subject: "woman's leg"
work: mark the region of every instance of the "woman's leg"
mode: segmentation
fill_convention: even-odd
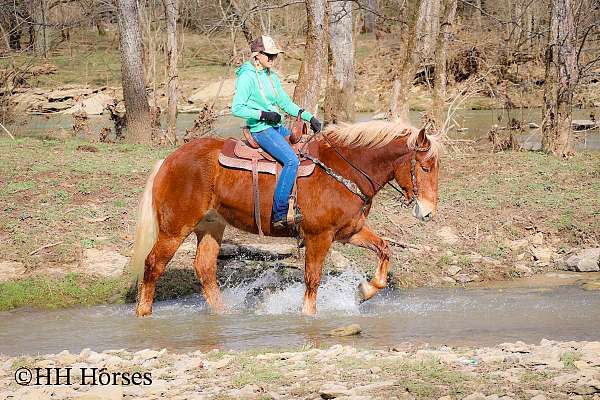
[[[288,210],[288,202],[294,183],[299,165],[299,161],[293,150],[282,134],[286,131],[271,128],[253,134],[254,137],[262,149],[263,149],[283,165],[283,168],[276,185],[274,196],[272,220],[276,221],[284,219]]]

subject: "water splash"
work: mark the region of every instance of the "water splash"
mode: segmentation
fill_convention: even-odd
[[[223,290],[223,299],[226,306],[233,311],[238,311],[249,308],[257,314],[265,314],[274,315],[291,313],[296,314],[300,312],[302,305],[304,293],[304,282],[286,280],[274,269],[268,269],[254,280]],[[365,279],[365,274],[357,269],[350,269],[338,275],[326,275],[322,278],[317,297],[317,305],[320,314],[332,311],[353,314],[359,313],[359,302],[357,288],[359,283]]]

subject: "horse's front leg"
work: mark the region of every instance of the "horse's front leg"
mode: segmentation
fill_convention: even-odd
[[[360,283],[359,288],[360,295],[363,300],[367,300],[374,296],[379,290],[385,288],[387,284],[387,276],[389,265],[390,250],[387,242],[376,235],[375,233],[365,226],[361,230],[350,238],[349,242],[360,247],[371,249],[377,254],[379,260],[375,275],[370,282],[364,281]]]
[[[305,271],[304,275],[305,285],[305,292],[302,313],[311,316],[316,314],[316,306],[317,292],[320,282],[324,260],[331,246],[333,235],[328,232],[313,236],[309,235],[305,237],[305,244],[306,248],[305,257]]]

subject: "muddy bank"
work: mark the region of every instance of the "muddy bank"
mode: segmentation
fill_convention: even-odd
[[[281,351],[256,351],[236,352],[216,349],[208,352],[171,353],[164,349],[146,349],[133,353],[123,349],[99,353],[86,348],[77,355],[66,351],[56,354],[15,357],[0,356],[0,398],[7,399],[73,399],[167,398],[172,399],[316,399],[434,399],[503,400],[516,399],[596,399],[600,390],[600,342],[556,342],[543,339],[539,344],[509,343],[483,348],[418,345],[402,343],[387,349],[363,349],[338,344],[328,348],[312,348],[309,343],[304,348]],[[71,368],[71,386],[20,386],[15,383],[15,372],[18,368]],[[102,370],[103,381],[112,381],[108,386],[89,384],[95,379],[99,379]],[[140,376],[135,383],[131,383],[131,376]],[[94,378],[92,367],[98,375]]]

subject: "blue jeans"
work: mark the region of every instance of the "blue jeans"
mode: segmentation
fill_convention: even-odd
[[[264,150],[283,165],[282,171],[278,179],[275,190],[274,195],[272,218],[275,221],[281,220],[286,216],[288,209],[288,201],[293,188],[294,183],[300,162],[298,158],[285,138],[290,134],[287,128],[283,126],[271,127],[265,130],[258,132],[252,134],[255,139],[263,150]]]

